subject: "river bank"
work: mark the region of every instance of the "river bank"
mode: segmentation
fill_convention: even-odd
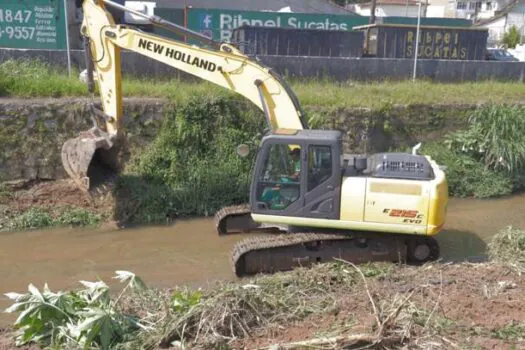
[[[4,146],[0,159],[0,180],[0,230],[36,228],[66,224],[78,225],[112,221],[124,226],[168,223],[176,218],[212,215],[223,206],[247,203],[251,170],[264,125],[261,112],[235,98],[196,96],[185,104],[177,105],[164,101],[139,99],[126,101],[126,140],[119,158],[124,168],[109,194],[95,200],[61,185],[66,176],[60,158],[61,147],[67,138],[75,137],[80,130],[87,129],[91,109],[87,99],[53,99],[49,101],[0,100],[0,141]],[[419,106],[392,106],[379,109],[335,109],[311,106],[309,117],[313,127],[342,130],[344,152],[365,154],[409,149],[419,142],[424,143],[419,153],[431,155],[440,165],[446,165],[450,196],[485,198],[503,196],[524,191],[525,178],[520,175],[524,157],[521,148],[525,128],[522,117],[525,107],[504,105],[470,106],[423,105]],[[236,155],[235,148],[242,143],[248,143],[252,153],[244,159]],[[48,197],[59,199],[65,197],[63,203],[51,200],[56,206],[50,205]],[[473,116],[483,122],[469,124]],[[503,159],[504,166],[494,163],[494,159]],[[33,220],[42,222],[40,226],[26,222]],[[503,123],[509,124],[504,128],[492,127]],[[496,144],[487,144],[487,140],[497,140]],[[511,130],[504,136],[500,130]],[[485,147],[485,153],[476,152]]]
[[[182,345],[188,348],[255,349],[305,349],[322,347],[326,349],[353,349],[364,346],[376,349],[407,347],[411,349],[519,349],[525,347],[525,301],[520,293],[525,287],[525,277],[508,265],[493,263],[430,264],[420,268],[382,264],[369,265],[357,267],[345,262],[337,262],[270,276],[266,276],[235,282],[222,282],[203,290],[190,289],[180,286],[165,290],[142,288],[129,289],[112,308],[116,313],[139,320],[143,323],[145,329],[125,328],[123,332],[131,332],[123,343],[113,344],[112,348],[180,349]],[[0,349],[10,349],[13,344],[13,332],[0,333]],[[75,348],[75,341],[63,339],[60,344]],[[24,349],[38,349],[32,346]]]

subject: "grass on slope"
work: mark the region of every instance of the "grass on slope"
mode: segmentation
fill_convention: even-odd
[[[290,84],[298,96],[303,106],[313,105],[317,106],[380,107],[387,103],[402,104],[452,104],[465,103],[472,104],[488,102],[503,103],[521,102],[522,97],[525,93],[525,84],[488,81],[472,83],[448,84],[406,81],[402,82],[364,83],[351,82],[337,83],[329,80],[299,79],[290,79]],[[85,84],[79,81],[77,71],[73,72],[72,77],[68,77],[66,73],[39,61],[19,60],[0,63],[0,96],[23,97],[54,97],[83,96],[88,94]],[[217,95],[230,94],[227,90],[207,82],[187,82],[176,80],[169,80],[125,78],[123,84],[124,96],[156,97],[169,98],[176,101],[186,101],[189,97],[202,93]]]

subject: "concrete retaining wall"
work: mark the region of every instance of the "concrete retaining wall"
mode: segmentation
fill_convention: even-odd
[[[275,56],[259,56],[260,61],[273,68],[282,75],[306,77],[328,77],[338,80],[357,80],[362,81],[395,80],[412,79],[413,61],[409,59],[343,58],[309,57]],[[525,62],[464,61],[442,60],[418,60],[417,77],[421,79],[430,79],[434,81],[445,82],[477,81],[486,79],[523,82],[525,73]],[[141,55],[131,52],[122,52],[122,69],[124,75],[153,78],[175,78],[192,79],[189,75]],[[58,66],[67,67],[67,56],[66,51],[52,50],[28,50],[0,49],[0,62],[14,58],[32,58],[39,57]],[[72,65],[81,70],[85,68],[83,51],[73,50],[71,54]]]
[[[78,136],[79,131],[91,128],[91,98],[81,98],[0,99],[0,171],[0,182],[10,180],[45,180],[58,179],[66,177],[61,161],[61,146],[69,138]],[[466,116],[476,107],[472,105],[441,106],[413,105],[411,106],[399,106],[381,110],[358,108],[339,108],[308,106],[307,112],[317,114],[323,122],[318,127],[343,131],[343,145],[345,153],[373,153],[414,146],[419,142],[428,142],[438,140],[447,133],[464,127]],[[157,135],[167,112],[171,113],[174,107],[172,102],[162,99],[129,98],[124,100],[126,147],[120,160],[124,163],[133,155],[143,151]],[[254,105],[243,99],[236,108],[257,110]],[[94,100],[95,107],[101,109],[100,101]],[[264,117],[262,112],[258,111],[261,121]]]

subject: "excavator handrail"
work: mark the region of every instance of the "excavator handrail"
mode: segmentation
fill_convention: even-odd
[[[168,21],[160,17],[155,15],[151,16],[136,10],[127,7],[109,0],[102,0],[103,3],[110,6],[123,11],[131,13],[144,19],[146,19],[154,25],[159,26],[176,33],[181,35],[188,36],[211,45],[212,46],[217,49],[220,49],[220,47],[223,42],[219,42],[199,33],[174,23]]]

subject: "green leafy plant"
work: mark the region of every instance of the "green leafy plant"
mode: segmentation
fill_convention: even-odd
[[[79,281],[85,288],[76,292],[52,292],[46,283],[42,291],[38,290],[34,285],[30,283],[27,294],[11,293],[4,294],[15,303],[5,310],[9,313],[19,312],[19,315],[14,324],[17,331],[15,338],[17,346],[33,342],[43,346],[83,347],[88,348],[95,346],[108,350],[114,344],[124,342],[127,336],[139,329],[146,327],[137,320],[118,311],[117,305],[122,295],[129,290],[140,291],[146,288],[144,282],[132,273],[125,271],[116,271],[117,274],[115,278],[127,284],[116,299],[112,299],[109,292],[109,287],[102,281],[93,282]]]
[[[468,117],[468,130],[452,133],[448,136],[446,142],[449,148],[454,149],[482,161],[486,169],[501,170],[512,172],[517,172],[522,170],[525,166],[525,107],[514,105],[490,105],[477,109]]]
[[[77,227],[78,226],[92,226],[100,223],[101,219],[101,216],[83,208],[69,208],[63,212],[55,221],[57,225],[64,225]]]
[[[429,143],[423,145],[420,153],[429,155],[440,164],[446,166],[446,173],[450,195],[461,197],[470,197],[485,198],[511,194],[513,190],[513,183],[510,177],[501,172],[485,169],[483,163],[479,160],[454,148],[451,149],[442,143]]]
[[[57,226],[70,226],[74,227],[89,226],[93,226],[99,224],[102,220],[102,216],[84,208],[69,207],[56,209],[54,210],[34,207],[13,217],[12,221],[8,225],[11,230],[25,230],[40,229]]]
[[[502,327],[493,329],[491,332],[492,337],[509,341],[517,341],[521,342],[525,340],[525,323],[515,322],[517,321],[513,321],[508,324]]]
[[[39,208],[31,208],[26,212],[21,215],[15,219],[14,225],[16,229],[23,229],[21,230],[33,229],[49,227],[53,225],[54,221],[52,217],[48,212],[43,210]]]
[[[505,32],[503,38],[503,42],[507,48],[515,48],[517,44],[521,43],[520,42],[521,36],[518,29],[514,24],[509,30],[509,31]]]
[[[265,119],[261,112],[254,109],[245,110],[236,98],[196,95],[186,103],[179,105],[167,113],[162,128],[153,142],[139,155],[133,160],[128,173],[122,176],[115,189],[115,194],[118,199],[117,208],[118,219],[130,222],[164,223],[174,217],[196,215],[211,215],[223,206],[243,203],[248,201],[251,170],[255,158],[257,146],[264,128]],[[251,150],[250,154],[244,158],[238,156],[236,151],[238,144],[248,144]]]
[[[197,305],[201,302],[202,294],[201,290],[195,291],[184,290],[182,291],[177,291],[173,294],[171,299],[173,308],[175,312],[183,313],[187,312],[193,307]]]
[[[521,106],[504,105],[490,105],[479,108],[469,115],[466,129],[453,132],[446,135],[442,143],[423,144],[423,153],[430,155],[440,163],[446,166],[450,193],[455,196],[471,196],[482,198],[506,195],[525,188],[525,177],[523,173],[525,169],[525,108]]]

